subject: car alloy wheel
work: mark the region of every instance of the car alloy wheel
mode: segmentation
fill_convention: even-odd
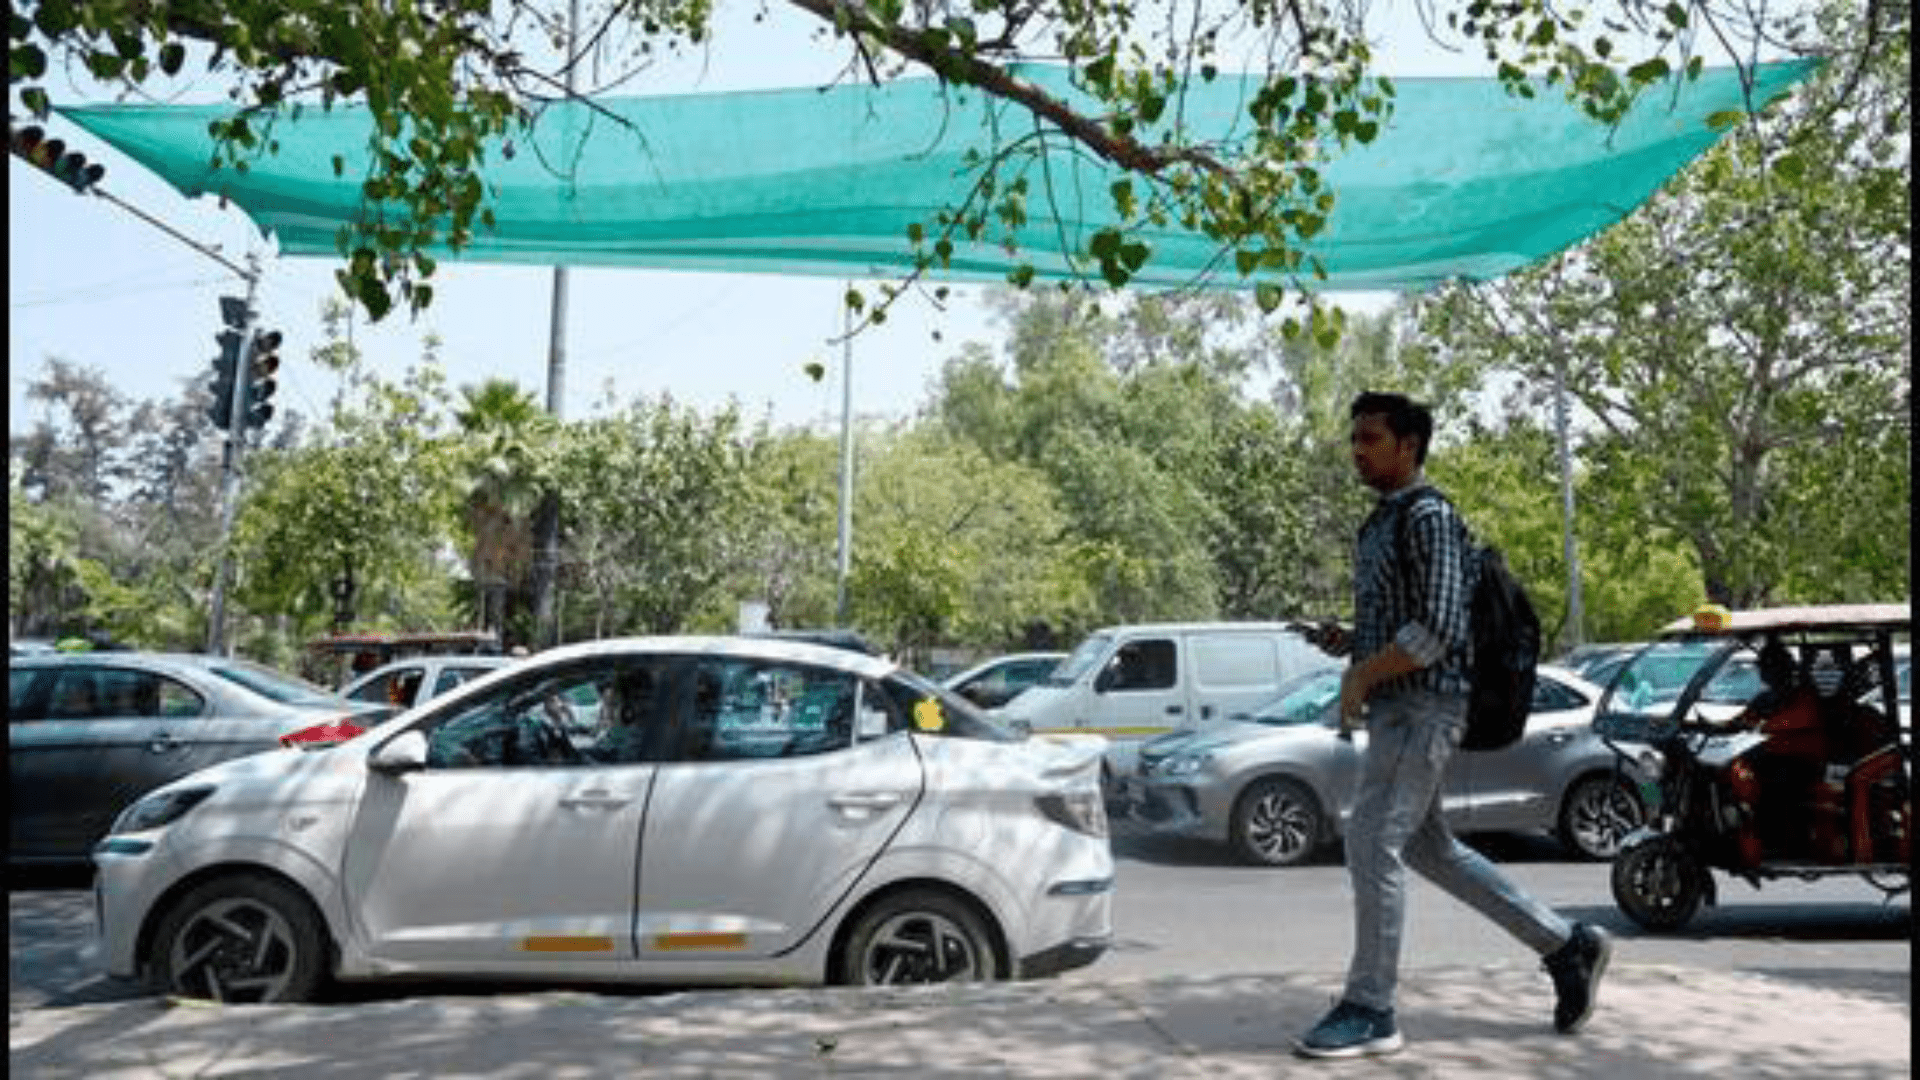
[[[1311,792],[1296,781],[1279,778],[1268,778],[1256,782],[1243,792],[1233,814],[1231,836],[1234,846],[1244,858],[1256,864],[1277,867],[1291,866],[1304,862],[1318,849],[1323,832],[1321,812]]]
[[[1634,791],[1609,776],[1589,776],[1578,781],[1567,793],[1563,802],[1558,832],[1561,843],[1573,854],[1590,860],[1607,860],[1615,856],[1624,837],[1645,822],[1644,808]]]
[[[841,958],[841,981],[853,985],[894,985],[968,981],[989,981],[1000,977],[992,941],[981,919],[970,906],[946,894],[920,889],[888,896],[862,915],[849,936]]]
[[[172,908],[156,936],[156,974],[162,990],[175,994],[230,1003],[267,1003],[309,1000],[323,976],[324,934],[310,904],[290,887],[263,878],[242,876],[219,879],[193,889]]]

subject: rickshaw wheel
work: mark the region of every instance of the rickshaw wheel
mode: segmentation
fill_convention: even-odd
[[[1699,908],[1707,888],[1707,871],[1685,845],[1670,837],[1662,837],[1621,851],[1612,863],[1611,882],[1613,894],[1619,909],[1644,929],[1660,932],[1676,930],[1685,924]]]

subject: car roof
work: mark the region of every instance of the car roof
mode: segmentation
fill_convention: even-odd
[[[1729,612],[1724,628],[1717,630],[1702,628],[1691,615],[1673,621],[1661,629],[1662,637],[1728,634],[1761,631],[1878,629],[1908,630],[1911,619],[1911,604],[1850,604],[1768,608]]]
[[[801,640],[760,636],[684,635],[653,636],[603,639],[555,647],[521,661],[543,664],[606,656],[639,653],[728,656],[750,659],[784,660],[838,668],[869,677],[880,677],[903,669],[893,660],[859,651]]]

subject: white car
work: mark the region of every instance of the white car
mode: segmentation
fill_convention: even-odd
[[[510,657],[472,654],[414,656],[390,662],[359,675],[342,686],[339,691],[342,696],[355,700],[391,705],[397,710],[404,710],[515,661]]]
[[[102,957],[110,975],[146,978],[172,993],[251,1002],[307,999],[326,978],[489,976],[505,979],[660,981],[676,984],[897,983],[1037,977],[1092,963],[1110,943],[1113,866],[1098,783],[1101,741],[1021,739],[927,680],[884,659],[812,644],[752,639],[679,637],[601,641],[556,649],[486,675],[328,750],[276,752],[202,771],[154,791],[124,812],[94,853]],[[589,684],[610,721],[602,738],[582,747],[552,724],[556,699]]]

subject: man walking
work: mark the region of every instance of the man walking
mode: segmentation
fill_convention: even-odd
[[[1358,477],[1381,497],[1359,532],[1354,563],[1355,624],[1350,638],[1335,626],[1316,629],[1315,641],[1333,655],[1353,654],[1340,690],[1343,728],[1365,725],[1369,737],[1344,846],[1354,895],[1355,945],[1343,996],[1328,1014],[1294,1044],[1301,1056],[1332,1058],[1395,1053],[1403,1044],[1394,1018],[1408,865],[1490,919],[1542,956],[1555,988],[1554,1026],[1563,1033],[1575,1032],[1588,1018],[1611,947],[1605,934],[1586,923],[1572,924],[1521,891],[1485,858],[1457,841],[1443,823],[1440,806],[1441,777],[1465,730],[1471,640],[1469,632],[1470,552],[1467,528],[1445,499],[1420,494],[1428,485],[1422,471],[1434,424],[1428,408],[1401,395],[1368,392],[1351,404],[1351,450]]]

